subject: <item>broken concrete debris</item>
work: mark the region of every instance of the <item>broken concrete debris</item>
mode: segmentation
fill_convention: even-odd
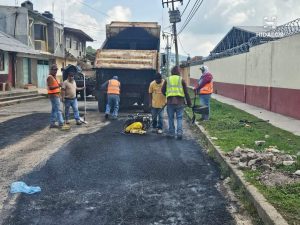
[[[261,146],[265,144],[266,141],[260,140],[256,141],[255,142],[256,147],[257,146]]]
[[[286,166],[290,166],[296,163],[297,159],[297,155],[293,155],[285,154],[284,152],[277,149],[277,146],[270,146],[263,151],[258,152],[253,149],[247,148],[242,148],[238,146],[231,152],[225,155],[230,158],[231,164],[235,165],[242,170],[249,169],[254,171],[258,169],[263,172],[262,175],[256,178],[266,185],[271,186],[277,185],[281,185],[293,183],[300,182],[300,170],[298,170],[294,173],[290,174],[286,172],[281,172],[275,169],[281,165]]]

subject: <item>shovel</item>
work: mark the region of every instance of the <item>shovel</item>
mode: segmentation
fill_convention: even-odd
[[[84,78],[84,115],[82,119],[80,116],[80,121],[85,124],[87,124],[86,117],[86,85],[85,78],[85,74],[83,74]]]

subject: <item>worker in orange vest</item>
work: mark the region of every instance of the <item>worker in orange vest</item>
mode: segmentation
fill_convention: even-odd
[[[213,77],[211,73],[209,71],[207,66],[203,65],[199,67],[201,69],[202,75],[197,83],[196,87],[194,89],[195,93],[198,93],[199,95],[200,101],[200,105],[203,105],[208,107],[208,114],[202,114],[202,116],[201,120],[205,120],[203,121],[209,120],[210,112],[210,103],[211,95],[213,92]]]
[[[111,111],[113,109],[112,117],[113,119],[117,119],[119,109],[120,95],[120,91],[121,85],[119,81],[118,80],[118,76],[113,76],[113,78],[105,82],[102,86],[102,88],[107,90],[107,103],[105,113],[105,118],[108,119]]]
[[[58,68],[56,64],[53,64],[50,69],[50,73],[47,79],[48,94],[52,107],[50,118],[50,128],[58,128],[63,126],[64,122],[61,111],[60,110],[60,98],[61,86],[62,86],[58,80],[57,80],[56,76]],[[58,120],[58,125],[55,124],[56,120]]]

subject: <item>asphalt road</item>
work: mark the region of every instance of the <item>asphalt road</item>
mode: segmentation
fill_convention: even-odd
[[[74,225],[126,224],[130,225],[187,224],[219,225],[236,224],[227,209],[228,202],[218,190],[219,174],[216,166],[203,152],[185,123],[186,133],[182,142],[152,133],[143,136],[133,135],[125,135],[120,133],[124,119],[103,124],[100,120],[96,107],[90,103],[89,117],[90,121],[86,128],[74,128],[76,132],[72,132],[72,137],[67,142],[61,143],[57,150],[51,154],[43,164],[22,175],[18,178],[30,185],[42,187],[42,193],[31,195],[20,194],[2,224],[9,225],[54,225],[59,224]],[[9,120],[0,124],[1,127],[16,123]],[[16,120],[20,123],[25,123],[28,117],[22,117]],[[36,132],[42,128],[37,125]],[[66,132],[63,136],[69,136]]]

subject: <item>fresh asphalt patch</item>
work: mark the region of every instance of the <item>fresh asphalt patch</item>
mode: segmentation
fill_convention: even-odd
[[[0,128],[1,132],[0,139],[0,149],[2,149],[9,145],[14,144],[19,141],[31,135],[32,134],[41,130],[48,126],[49,126],[49,114],[45,113],[33,113],[35,114],[31,114],[11,119],[0,123]]]
[[[201,150],[195,139],[187,136],[181,141],[150,133],[146,135],[121,135],[123,120],[113,121],[105,127],[93,133],[76,136],[72,141],[65,145],[56,153],[40,168],[25,176],[22,180],[30,185],[42,187],[42,192],[34,195],[27,195],[21,194],[17,201],[15,209],[3,224],[8,225],[31,225],[35,224],[52,225],[60,224],[69,225],[129,224],[127,225],[160,224],[191,224],[220,225],[235,224],[233,219],[227,209],[227,201],[217,189],[216,185],[219,180],[219,172],[214,164]]]

